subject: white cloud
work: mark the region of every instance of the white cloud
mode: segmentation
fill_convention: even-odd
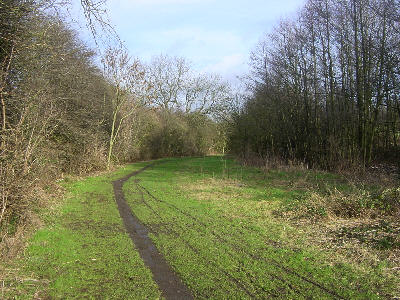
[[[223,57],[215,63],[207,65],[202,71],[204,72],[208,72],[221,74],[224,78],[229,80],[234,78],[238,75],[242,74],[246,70],[247,64],[246,66],[247,57],[240,53],[228,55]]]
[[[192,27],[192,28],[187,27],[161,31],[158,35],[158,38],[154,40],[150,38],[147,43],[153,44],[156,49],[156,44],[161,43],[166,46],[162,52],[166,54],[186,57],[190,61],[193,63],[194,69],[200,72],[208,72],[220,74],[224,79],[229,80],[233,79],[238,75],[242,74],[246,71],[247,65],[247,56],[248,50],[241,36],[233,32],[221,30],[208,30],[201,28]],[[156,56],[160,52],[156,52],[151,54]],[[146,52],[152,48],[150,45]]]
[[[133,2],[146,4],[153,5],[158,4],[156,5],[162,4],[166,5],[167,4],[188,4],[199,3],[203,1],[201,0],[133,0]]]
[[[222,57],[222,59],[217,63],[212,65],[208,65],[205,69],[210,72],[217,72],[223,70],[230,70],[239,67],[244,64],[245,60],[245,59],[244,55],[237,53],[239,54],[234,54]]]
[[[188,5],[202,3],[206,2],[210,2],[212,0],[118,0],[114,2],[118,3],[119,5],[128,6],[138,6],[136,5],[145,6],[151,6],[158,5],[156,6],[167,5]]]
[[[200,28],[191,28],[187,27],[185,28],[179,28],[160,32],[159,37],[164,43],[168,43],[170,46],[168,50],[175,52],[181,52],[191,50],[187,53],[190,53],[194,56],[209,57],[226,55],[226,49],[243,49],[243,43],[241,37],[233,32],[221,30],[208,30]]]

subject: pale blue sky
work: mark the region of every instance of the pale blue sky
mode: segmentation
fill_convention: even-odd
[[[132,56],[138,57],[146,61],[155,55],[164,54],[185,57],[193,64],[195,70],[219,73],[226,79],[230,80],[246,72],[250,52],[262,36],[273,28],[281,18],[294,15],[303,4],[305,0],[171,0],[108,0],[108,15],[118,34],[125,44]]]

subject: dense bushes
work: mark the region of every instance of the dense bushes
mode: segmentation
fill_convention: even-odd
[[[158,116],[159,120],[159,125],[150,138],[150,149],[153,149],[153,156],[174,156],[205,155],[213,151],[215,146],[215,130],[216,124],[203,115],[195,113],[188,114],[180,113],[171,114],[170,112],[165,111],[161,111]]]
[[[317,220],[323,218],[375,218],[383,216],[397,215],[397,207],[387,202],[384,195],[386,192],[381,195],[374,195],[365,190],[359,189],[355,190],[350,193],[346,193],[335,189],[324,195],[316,192],[310,192],[283,207],[282,211],[285,216],[291,218],[301,218],[309,220]]]

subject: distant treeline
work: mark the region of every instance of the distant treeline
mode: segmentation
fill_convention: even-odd
[[[47,184],[66,174],[82,174],[108,168],[114,163],[123,163],[141,159],[147,159],[169,156],[202,155],[220,151],[225,145],[224,132],[216,120],[224,116],[230,97],[230,87],[217,76],[205,74],[196,76],[185,59],[159,55],[146,65],[137,59],[131,59],[122,46],[107,49],[101,57],[101,66],[97,62],[95,52],[84,45],[77,35],[59,16],[60,9],[55,1],[0,0],[0,199],[0,232],[10,231],[19,222],[27,218],[32,207],[36,206]],[[89,25],[100,18],[98,9],[90,0],[81,2]],[[94,35],[96,28],[90,27]]]
[[[248,82],[251,93],[241,110],[235,114],[230,140],[230,147],[234,152],[243,156],[256,155],[264,157],[277,156],[306,163],[311,166],[334,168],[356,165],[367,166],[375,160],[388,160],[400,162],[400,2],[396,0],[309,0],[296,18],[283,21],[258,44],[251,57],[252,71]]]

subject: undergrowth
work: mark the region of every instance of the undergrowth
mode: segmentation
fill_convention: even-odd
[[[383,189],[383,191],[374,193],[362,188],[352,188],[350,192],[346,192],[335,188],[324,193],[313,190],[308,190],[305,194],[300,196],[292,201],[285,201],[277,213],[291,219],[300,218],[307,219],[313,221],[326,218],[375,218],[387,216],[393,216],[400,215],[400,188],[393,188]]]

